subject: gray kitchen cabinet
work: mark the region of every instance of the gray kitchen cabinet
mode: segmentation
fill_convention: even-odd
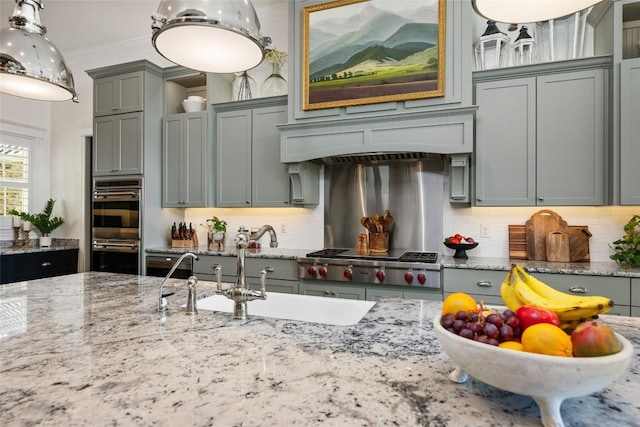
[[[307,295],[324,297],[339,298],[361,300],[366,300],[366,290],[364,287],[350,286],[332,282],[330,283],[311,283],[301,282],[299,286],[300,294]]]
[[[601,295],[612,299],[616,305],[606,314],[613,314],[629,316],[631,311],[630,309],[632,292],[630,279],[622,277],[613,277],[570,274],[530,273],[535,277],[550,286],[560,291],[576,295]],[[504,305],[500,292],[500,286],[506,277],[508,271],[503,271],[444,268],[443,273],[443,280],[444,298],[455,292],[464,292],[470,294],[478,301],[482,301],[486,304]]]
[[[640,317],[640,278],[631,278],[631,316]]]
[[[139,111],[143,111],[144,107],[144,73],[141,71],[137,71],[120,75],[106,77],[95,79],[94,84],[94,117],[116,114],[121,114]]]
[[[442,272],[443,296],[445,298],[449,295],[456,292],[463,292],[469,294],[479,302],[481,301],[486,304],[497,305],[504,305],[500,292],[500,286],[508,273],[507,271],[478,270],[472,269],[460,269],[444,268]]]
[[[143,112],[127,113],[108,116],[101,116],[94,119],[93,154],[93,176],[143,174]]]
[[[207,207],[207,191],[209,183],[209,177],[207,168],[209,156],[207,132],[207,127],[208,116],[206,112],[196,112],[194,113],[174,114],[163,117],[163,190],[162,207]]]
[[[638,120],[638,112],[640,112],[640,58],[628,59],[621,62],[620,121],[620,204],[625,205],[640,205],[640,167],[640,145],[638,141],[640,133],[640,120]]]
[[[266,292],[275,292],[299,294],[297,260],[290,260],[255,257],[245,257],[245,272],[247,283],[250,289],[260,289],[260,270],[267,269]],[[198,255],[198,260],[194,260],[193,273],[199,280],[212,281],[216,281],[215,265],[220,265],[222,268],[222,281],[226,283],[234,283],[237,276],[237,256]]]
[[[577,60],[562,64],[564,68],[558,69],[556,64],[539,64],[507,71],[503,69],[474,72],[474,93],[478,111],[476,117],[475,177],[475,205],[480,206],[521,206],[604,205],[605,178],[606,112],[608,59]]]
[[[274,100],[268,100],[264,107],[259,104],[242,102],[214,106],[216,113],[216,154],[217,178],[216,207],[290,207],[290,186],[288,166],[280,162],[280,135],[276,125],[287,122],[286,97],[279,97]]]
[[[614,314],[628,316],[630,315],[631,296],[631,279],[623,277],[590,276],[584,275],[562,274],[540,273],[533,273],[535,277],[552,287],[566,293],[577,295],[591,296],[598,295],[604,296],[613,300],[615,305],[607,314]]]

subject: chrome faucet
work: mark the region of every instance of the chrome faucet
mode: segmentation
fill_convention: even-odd
[[[189,256],[198,261],[198,256],[190,252],[186,252],[180,256],[162,282],[159,289],[159,296],[158,311],[162,312],[166,312],[168,308],[167,297],[172,294],[163,294],[163,288],[165,283],[171,276],[185,257]],[[195,294],[195,286],[197,282],[197,279],[194,275],[188,278],[188,293],[189,291],[186,314],[197,314],[197,310],[195,306],[196,295]]]
[[[216,274],[217,286],[216,294],[221,294],[234,301],[234,309],[233,313],[234,319],[247,320],[247,302],[258,299],[266,300],[266,280],[267,268],[263,269],[260,273],[260,279],[261,287],[260,291],[249,290],[246,280],[245,267],[245,252],[249,244],[250,240],[247,229],[241,226],[234,240],[237,251],[237,276],[233,287],[223,290],[221,282],[221,265],[215,265],[214,270]]]
[[[278,246],[277,237],[275,231],[272,226],[268,225],[264,225],[256,231],[250,233],[249,237],[249,241],[256,241],[263,236],[265,232],[269,232],[270,236],[270,247],[275,248]],[[241,226],[241,230],[245,228]],[[246,234],[246,229],[245,232]]]

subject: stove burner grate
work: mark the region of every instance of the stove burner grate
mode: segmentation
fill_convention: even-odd
[[[405,252],[397,261],[404,262],[414,262],[431,263],[435,263],[438,257],[438,253],[434,252]]]
[[[343,249],[331,248],[329,249],[324,249],[306,254],[307,257],[312,257],[329,258],[334,257],[338,255],[348,251],[348,249]]]

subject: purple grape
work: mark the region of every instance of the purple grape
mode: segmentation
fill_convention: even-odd
[[[473,339],[475,335],[474,332],[467,328],[463,328],[459,333],[460,336],[464,338],[471,339]]]
[[[497,339],[493,338],[489,338],[488,340],[488,344],[492,345],[497,346],[499,345],[499,341]]]
[[[513,340],[514,336],[514,332],[512,328],[508,325],[504,325],[499,328],[500,338],[503,341],[509,341]]]
[[[499,328],[504,324],[503,320],[500,315],[493,313],[486,317],[486,322],[490,324],[493,324]]]
[[[455,316],[452,314],[447,314],[441,317],[441,324],[445,329],[452,328],[453,324],[455,320]]]
[[[479,313],[474,311],[473,311],[469,313],[469,320],[474,321],[472,322],[477,322],[479,318]]]
[[[487,337],[496,339],[499,337],[500,333],[498,326],[492,323],[486,323],[484,326],[484,330]]]
[[[509,317],[508,317],[505,323],[507,325],[514,329],[519,327],[520,326],[520,322],[518,318],[514,315]]]
[[[482,333],[483,330],[482,326],[478,323],[474,322],[470,322],[468,323],[467,324],[467,329],[471,330],[474,334],[478,335]]]
[[[455,320],[453,324],[453,330],[457,332],[458,333],[463,329],[465,328],[466,324],[467,323],[463,320]]]
[[[457,320],[461,320],[466,321],[468,318],[467,312],[463,311],[458,311],[456,315],[455,314],[455,319]]]
[[[508,318],[512,316],[515,316],[515,314],[512,310],[508,309],[506,309],[503,313],[504,317]]]

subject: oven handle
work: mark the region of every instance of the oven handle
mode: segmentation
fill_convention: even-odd
[[[139,248],[138,243],[127,243],[105,242],[93,242],[93,250],[113,251],[132,252],[137,252]]]
[[[132,191],[110,192],[104,192],[94,191],[94,199],[102,199],[119,198],[129,196],[134,199],[140,196],[140,191]]]

